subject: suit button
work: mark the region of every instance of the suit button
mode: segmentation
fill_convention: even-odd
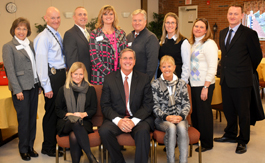
[[[223,67],[226,68],[226,66]]]
[[[227,57],[227,55],[224,56]]]

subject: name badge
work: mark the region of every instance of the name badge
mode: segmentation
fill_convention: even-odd
[[[103,36],[100,36],[96,37],[96,39],[97,43],[98,41],[102,41],[103,40]]]
[[[132,42],[129,42],[128,45],[128,47],[131,47],[132,46]]]
[[[25,48],[21,45],[19,45],[15,47],[17,48],[15,49],[20,50]]]

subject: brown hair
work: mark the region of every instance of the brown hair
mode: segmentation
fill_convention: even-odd
[[[107,5],[103,6],[100,10],[98,15],[98,19],[96,24],[95,26],[96,28],[100,28],[101,26],[101,29],[104,25],[103,20],[102,21],[103,14],[108,13],[111,11],[113,11],[114,15],[114,20],[112,26],[113,24],[113,27],[119,30],[120,30],[120,27],[118,25],[118,20],[116,12],[113,6],[109,5]]]
[[[235,3],[231,3],[229,7],[229,8],[232,7],[240,7],[241,9],[242,14],[243,12],[243,8],[242,4],[241,4],[234,2]]]
[[[28,31],[27,32],[27,37],[31,35],[31,32],[30,23],[26,18],[20,17],[16,19],[15,19],[13,23],[12,24],[11,28],[10,29],[10,33],[12,36],[13,38],[15,35],[15,29],[20,25],[24,25],[26,26]]]
[[[120,53],[120,58],[122,58],[122,54],[128,51],[132,52],[134,54],[134,58],[136,61],[136,56],[135,51],[129,48],[127,48],[123,49]]]
[[[195,41],[195,37],[193,33],[193,29],[195,25],[198,21],[202,21],[206,26],[206,29],[207,31],[204,37],[201,41],[202,41],[202,43],[206,42],[209,38],[212,39],[213,37],[212,30],[211,32],[210,25],[207,19],[203,18],[197,18],[195,22],[194,22],[192,27],[191,38],[189,40],[190,44],[193,45]]]
[[[177,39],[175,44],[178,44],[179,42],[180,41],[186,38],[184,36],[180,34],[178,24],[179,24],[179,20],[178,16],[174,13],[172,12],[170,12],[166,14],[163,21],[162,32],[161,40],[160,45],[161,47],[164,42],[167,34],[166,28],[165,30],[165,25],[167,17],[172,17],[176,20],[176,24],[177,26],[175,30],[175,32]]]

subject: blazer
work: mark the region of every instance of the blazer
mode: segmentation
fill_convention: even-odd
[[[132,76],[131,86],[130,91],[130,109],[134,117],[141,119],[141,121],[146,121],[150,126],[153,131],[154,128],[154,119],[152,115],[154,102],[153,101],[153,97],[151,88],[148,75],[142,73],[134,69]],[[115,71],[117,72],[113,72],[105,77],[105,81],[103,85],[101,100],[101,104],[102,112],[105,118],[106,119],[112,121],[116,117],[124,118],[126,115],[126,110],[125,95],[121,73],[120,71]]]
[[[128,47],[134,50],[136,54],[136,62],[134,68],[136,70],[140,71],[140,72],[148,74],[150,83],[152,79],[153,78],[157,68],[158,62],[159,47],[160,48],[159,42],[155,34],[150,31],[146,28],[144,28],[135,39],[134,36],[135,31],[133,31],[127,35],[127,37]]]
[[[33,88],[35,83],[34,78],[32,66],[32,64],[29,56],[24,48],[17,50],[16,46],[22,45],[14,38],[12,40],[4,45],[3,44],[2,53],[3,60],[7,75],[9,81],[8,84],[9,89],[12,93],[14,95],[23,91],[24,90],[29,90]],[[35,57],[35,52],[33,48],[33,44],[30,40],[30,47],[33,52],[33,53]]]
[[[262,58],[262,52],[260,46],[259,40],[256,32],[249,28],[242,25],[240,25],[232,40],[231,41],[230,45],[226,51],[225,44],[225,38],[229,29],[228,27],[220,31],[219,44],[222,52],[221,67],[221,78],[220,82],[221,86],[225,79],[227,84],[231,88],[247,87],[251,87],[253,84],[253,73],[256,69],[260,62]]]
[[[83,125],[88,134],[93,132],[92,126],[93,127],[91,120],[94,114],[96,113],[97,109],[97,98],[95,89],[93,86],[89,86],[89,88],[86,94],[85,111],[85,113],[86,111],[88,116],[83,118]],[[59,90],[56,98],[55,105],[55,112],[58,118],[57,123],[57,131],[59,136],[64,136],[69,134],[66,134],[62,133],[62,131],[65,125],[66,121],[63,119],[68,111],[67,110],[66,101],[65,101],[63,85]],[[77,102],[78,93],[74,91],[74,95]]]
[[[89,81],[90,81],[91,73],[91,68],[89,52],[89,43],[87,39],[84,35],[82,31],[80,30],[78,26],[74,25],[72,28],[65,32],[63,43],[64,52],[66,59],[66,64],[69,69],[73,63],[78,61],[79,62],[83,62],[86,67],[88,74]]]
[[[102,28],[97,28],[99,29],[94,29],[91,33],[89,45],[90,45],[90,58],[92,67],[91,84],[98,85],[102,85],[104,81],[104,76],[114,71],[114,67],[115,49],[110,42],[109,38],[103,33]],[[122,29],[119,30],[115,29],[115,35],[117,43],[118,57],[119,59],[119,55],[121,51],[127,47],[126,34]],[[119,64],[118,67],[119,69]]]

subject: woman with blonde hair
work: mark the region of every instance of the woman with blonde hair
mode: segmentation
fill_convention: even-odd
[[[93,127],[91,120],[97,109],[97,98],[95,88],[88,83],[88,78],[87,71],[84,64],[80,62],[76,62],[72,64],[67,76],[66,82],[64,86],[60,88],[56,100],[56,113],[58,117],[57,126],[58,135],[61,136],[69,135],[70,147],[70,151],[73,163],[79,163],[81,155],[83,149],[86,154],[88,158],[90,163],[92,163],[94,158],[92,156],[89,143],[88,133],[92,133],[93,131],[92,127]]]
[[[175,163],[175,153],[176,139],[177,141],[180,155],[179,160],[180,163],[187,163],[189,138],[188,135],[188,123],[186,118],[190,110],[190,103],[187,89],[187,85],[184,80],[178,78],[174,73],[176,66],[173,57],[166,55],[161,58],[160,64],[160,68],[162,72],[161,76],[157,79],[156,79],[151,83],[153,95],[154,103],[154,109],[153,111],[156,117],[155,122],[155,126],[158,130],[166,132],[164,139],[166,150],[168,163]]]
[[[187,39],[182,35],[181,34],[179,30],[179,21],[178,16],[174,13],[170,12],[165,15],[163,23],[161,40],[160,43],[159,55],[158,59],[160,60],[164,55],[168,55],[173,57],[175,61],[176,65],[176,69],[175,73],[176,75],[187,83],[188,83],[190,68],[190,45]],[[161,74],[161,70],[158,70],[157,77],[159,78]]]
[[[90,36],[89,46],[90,44],[90,59],[92,64],[91,83],[95,85],[102,85],[104,81],[104,76],[110,73],[119,69],[119,55],[122,50],[127,47],[126,38],[126,34],[118,25],[118,20],[116,12],[112,5],[105,5],[100,9],[98,16],[98,20],[95,26],[96,28],[91,32]]]
[[[213,148],[213,120],[211,104],[212,99],[213,91],[215,87],[215,75],[217,70],[218,52],[218,48],[216,44],[212,39],[212,34],[208,20],[204,18],[197,18],[193,25],[192,31],[192,35],[190,39],[191,49],[191,68],[190,79],[192,99],[193,111],[191,115],[192,123],[195,128],[200,132],[200,138],[202,146],[202,152],[209,150]],[[198,147],[195,151],[199,151]]]

